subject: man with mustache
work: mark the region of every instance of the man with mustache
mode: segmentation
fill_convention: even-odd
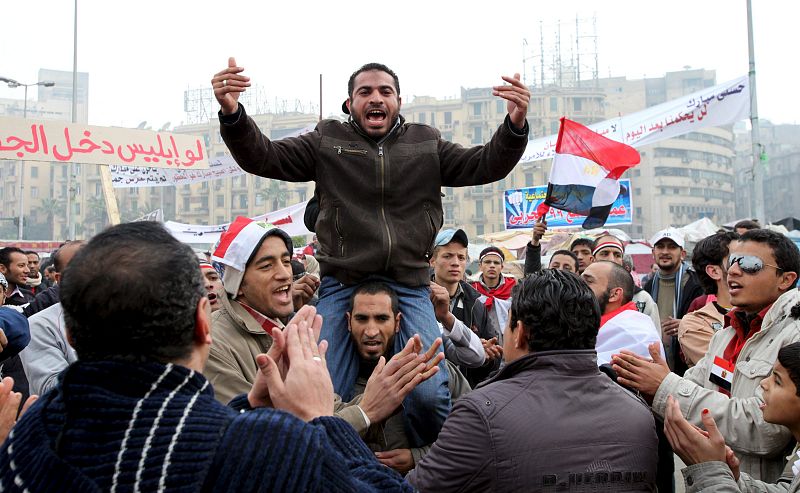
[[[506,100],[508,115],[486,145],[466,148],[443,139],[438,130],[426,125],[407,123],[401,114],[400,80],[390,68],[377,62],[364,65],[351,75],[343,111],[351,116],[348,121],[322,120],[313,132],[273,142],[262,133],[237,99],[251,83],[232,57],[227,67],[215,75],[211,81],[220,109],[221,135],[236,161],[247,171],[268,178],[295,182],[315,181],[319,210],[314,226],[321,247],[318,253],[322,277],[317,308],[325,320],[321,337],[330,342],[329,367],[336,391],[346,399],[351,398],[359,367],[358,356],[349,341],[345,317],[346,303],[358,284],[375,278],[387,282],[399,295],[403,319],[394,349],[399,349],[417,332],[427,348],[439,334],[430,297],[428,264],[436,236],[443,223],[441,192],[442,186],[466,186],[491,183],[506,177],[520,159],[527,144],[528,127],[526,116],[531,93],[518,76],[503,77],[504,85],[493,87],[493,94]],[[444,368],[440,366],[440,373],[416,388],[407,399],[405,410],[418,445],[432,442],[451,408]]]

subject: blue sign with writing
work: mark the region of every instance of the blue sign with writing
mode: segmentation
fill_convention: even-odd
[[[539,186],[505,190],[504,195],[505,223],[506,229],[531,229],[536,222],[537,208],[546,199],[547,186]],[[607,220],[605,226],[632,224],[632,206],[630,180],[623,178],[620,182],[620,193],[612,207]],[[585,216],[551,208],[546,217],[548,228],[560,228],[581,227],[586,217]]]

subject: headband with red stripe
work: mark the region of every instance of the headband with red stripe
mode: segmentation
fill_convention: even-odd
[[[620,243],[613,241],[606,241],[601,243],[593,250],[592,255],[596,255],[599,251],[605,248],[615,248],[624,253],[623,247]]]

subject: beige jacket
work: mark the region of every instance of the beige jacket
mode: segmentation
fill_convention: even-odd
[[[726,442],[737,454],[741,462],[740,470],[755,479],[773,483],[778,479],[784,467],[784,456],[793,441],[792,436],[787,428],[765,422],[759,406],[763,403],[763,391],[758,384],[769,375],[776,360],[778,351],[781,347],[800,340],[800,322],[792,316],[791,311],[800,301],[800,294],[797,289],[792,289],[777,300],[766,314],[760,331],[747,340],[738,357],[734,372],[730,397],[720,392],[718,386],[708,381],[715,355],[721,357],[734,334],[734,328],[728,327],[715,333],[711,340],[707,355],[685,373],[683,378],[671,372],[664,380],[655,394],[652,407],[655,413],[663,418],[668,395],[673,395],[678,401],[682,411],[688,420],[697,426],[701,426],[701,411],[705,408],[710,410]]]
[[[234,396],[249,392],[258,370],[255,359],[258,354],[266,353],[272,344],[273,339],[241,305],[225,296],[218,297],[223,307],[212,314],[212,343],[208,360],[203,373],[213,386],[217,400],[226,405]]]
[[[708,303],[703,307],[693,312],[687,314],[681,319],[678,331],[678,339],[684,354],[688,367],[694,366],[706,353],[711,339],[713,335],[724,327],[724,316],[717,309],[714,303]]]
[[[794,451],[787,459],[787,464],[779,480],[774,483],[767,483],[754,479],[746,473],[741,473],[737,483],[734,478],[727,464],[717,461],[702,463],[686,467],[682,470],[687,493],[711,492],[716,493],[732,493],[736,492],[757,493],[800,493],[800,476],[794,476],[792,469],[795,460],[797,460],[797,446]]]
[[[367,380],[361,376],[357,381],[354,390],[356,396],[350,402],[344,403],[338,395],[335,396],[335,414],[349,423],[359,434],[371,450],[378,452],[406,448],[410,449],[415,465],[423,458],[430,448],[430,445],[417,448],[411,447],[405,432],[405,424],[401,412],[396,413],[380,423],[372,423],[368,429],[362,413],[357,406],[361,401]],[[448,383],[451,397],[453,401],[468,393],[471,389],[465,377],[450,360],[445,360],[445,365],[448,371]]]

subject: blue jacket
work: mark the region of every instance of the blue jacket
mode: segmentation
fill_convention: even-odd
[[[29,344],[31,337],[27,318],[21,313],[11,308],[5,307],[0,307],[0,327],[4,332],[8,342],[7,346],[0,353],[0,362],[5,361],[17,355]]]

